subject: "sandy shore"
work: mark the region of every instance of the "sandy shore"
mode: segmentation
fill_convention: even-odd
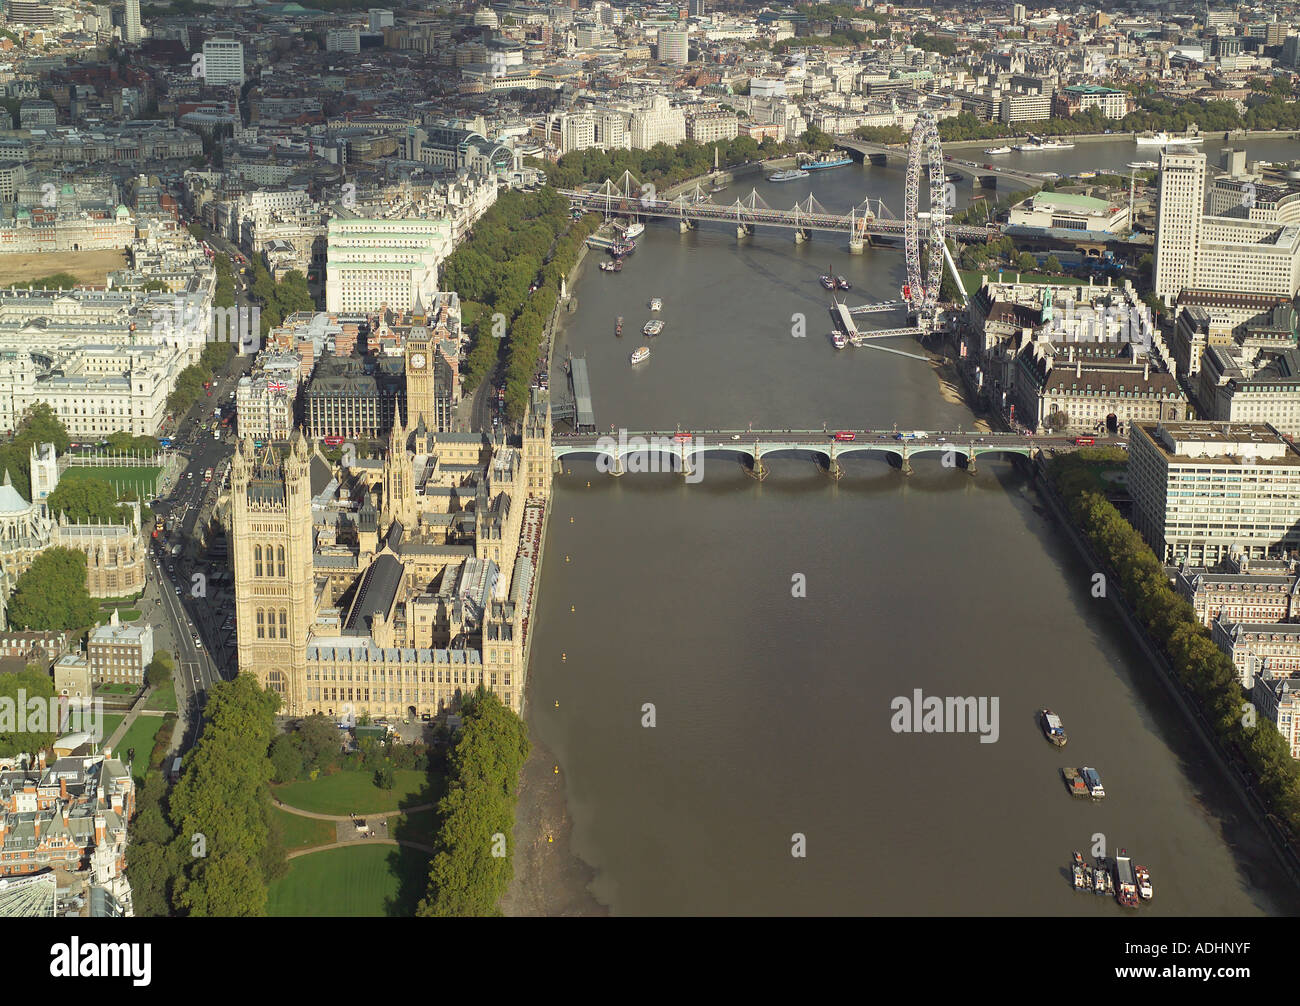
[[[960,378],[953,363],[945,359],[931,358],[931,366],[934,368],[941,396],[948,403],[967,405],[976,415],[973,425],[974,429],[980,432],[990,432],[991,428],[987,419],[980,415],[975,404],[967,400]]]
[[[555,760],[546,747],[533,738],[533,749],[521,775],[522,782],[515,823],[514,877],[500,906],[506,916],[607,916],[609,911],[597,902],[587,889],[595,872],[573,853],[571,846],[572,826],[563,790],[562,777],[554,773]]]

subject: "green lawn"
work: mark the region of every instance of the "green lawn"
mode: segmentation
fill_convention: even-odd
[[[131,748],[135,748],[135,756],[132,773],[138,784],[142,784],[156,736],[164,721],[162,717],[152,716],[138,716],[121,741],[114,749],[124,763]]]
[[[151,500],[156,494],[157,479],[162,469],[157,467],[126,467],[122,466],[108,467],[70,466],[61,477],[61,481],[95,478],[110,482],[121,492],[135,490],[141,500]]]
[[[322,775],[315,781],[298,782],[273,787],[273,794],[284,803],[300,809],[318,813],[341,815],[352,813],[361,814],[395,810],[401,806],[424,802],[422,796],[428,785],[427,773],[414,770],[397,770],[395,774],[395,784],[393,790],[381,790],[373,785],[373,773],[362,771],[345,771],[330,775]]]
[[[140,690],[139,686],[128,683],[102,683],[94,687],[95,692],[103,694],[122,695],[131,695],[135,694]]]
[[[331,821],[325,821],[303,817],[273,808],[273,815],[280,825],[284,838],[285,848],[292,850],[330,844],[336,841],[337,833],[335,823]]]
[[[169,681],[152,692],[144,707],[149,710],[155,710],[171,712],[176,712],[177,708],[174,683]]]
[[[389,820],[389,836],[395,839],[415,842],[429,846],[434,846],[433,832],[436,826],[435,812],[431,809],[403,815]]]
[[[389,845],[358,845],[306,855],[289,862],[289,874],[271,884],[268,894],[268,915],[274,917],[364,917],[409,916],[427,884],[428,860],[422,853]]]
[[[106,743],[116,729],[125,720],[125,715],[121,714],[106,714],[101,719],[102,738],[100,744]]]

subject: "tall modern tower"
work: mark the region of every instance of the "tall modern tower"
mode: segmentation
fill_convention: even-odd
[[[1154,290],[1169,305],[1183,289],[1194,286],[1196,282],[1204,210],[1207,163],[1205,154],[1185,148],[1171,147],[1162,152],[1160,170],[1160,189],[1155,250]]]
[[[204,83],[211,85],[233,84],[242,85],[245,80],[244,52],[242,42],[234,39],[210,39],[204,42],[203,49]]]
[[[128,43],[140,43],[142,36],[140,6],[139,0],[125,0],[124,7],[124,21],[123,40]]]
[[[689,34],[687,30],[669,29],[660,29],[657,34],[658,58],[660,62],[679,64],[684,64],[688,62],[689,48]]]

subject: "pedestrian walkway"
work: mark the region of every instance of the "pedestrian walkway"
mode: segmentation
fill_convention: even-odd
[[[417,850],[430,855],[435,855],[437,850],[425,845],[405,840],[385,839],[363,840],[363,844],[400,846]],[[358,842],[337,842],[335,843],[297,850],[287,853],[286,860],[292,860],[301,856],[328,850],[357,846]]]
[[[351,821],[356,816],[380,819],[433,809],[435,804],[428,803],[406,808],[383,812],[366,813],[361,815],[329,815],[307,811],[284,804],[276,797],[275,802],[276,807],[287,812],[298,816],[320,820],[333,821]]]

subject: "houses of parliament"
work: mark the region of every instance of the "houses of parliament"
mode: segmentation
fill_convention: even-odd
[[[530,620],[552,483],[551,418],[547,393],[534,391],[518,437],[430,431],[423,416],[432,414],[433,382],[424,379],[429,352],[418,325],[409,334],[405,351],[408,377],[406,418],[394,423],[382,459],[344,458],[336,465],[299,430],[284,444],[258,448],[244,438],[232,461],[230,523],[236,607],[238,671],[254,673],[262,685],[280,693],[282,714],[408,716],[454,708],[459,696],[485,685],[518,714],[523,710]]]

